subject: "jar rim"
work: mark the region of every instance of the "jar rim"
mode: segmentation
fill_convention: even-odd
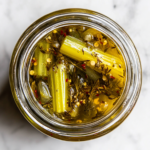
[[[140,60],[138,53],[132,41],[125,31],[115,22],[109,18],[99,13],[90,10],[82,9],[63,9],[65,10],[60,10],[46,15],[36,21],[29,27],[27,29],[22,35],[18,41],[14,49],[11,60],[10,67],[10,77],[9,75],[11,89],[16,103],[18,107],[26,119],[35,127],[44,133],[49,135],[53,134],[53,138],[54,137],[65,140],[85,140],[95,138],[103,135],[109,132],[115,128],[129,115],[135,104],[138,98],[140,92],[142,81],[142,70]],[[126,57],[129,62],[127,66],[129,78],[131,76],[130,82],[128,82],[129,89],[129,94],[124,101],[120,107],[121,110],[118,112],[114,112],[115,117],[108,122],[106,120],[105,126],[100,125],[96,126],[89,126],[93,130],[87,128],[85,131],[78,129],[74,132],[70,129],[65,129],[59,126],[55,127],[45,122],[44,118],[39,118],[39,116],[31,109],[30,105],[26,99],[27,99],[26,95],[24,94],[22,85],[19,76],[22,76],[20,72],[16,69],[23,67],[18,65],[25,54],[31,55],[29,53],[30,51],[23,52],[23,48],[31,46],[31,44],[27,45],[27,41],[32,40],[36,43],[35,37],[40,34],[42,35],[42,32],[37,32],[37,30],[43,31],[44,28],[48,33],[47,26],[52,26],[65,21],[65,16],[67,19],[68,15],[72,21],[76,19],[76,20],[80,18],[80,21],[86,21],[89,23],[94,23],[108,30],[114,34],[115,31],[116,36],[120,39],[122,46],[126,51]],[[49,23],[52,25],[46,25]],[[32,39],[31,37],[32,34]]]

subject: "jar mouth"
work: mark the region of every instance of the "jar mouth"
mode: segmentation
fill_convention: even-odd
[[[92,122],[88,123],[77,124],[67,123],[61,122],[63,121],[56,120],[48,113],[43,108],[37,101],[34,95],[31,91],[32,91],[30,86],[29,83],[29,78],[28,73],[29,75],[30,64],[34,51],[36,47],[37,41],[38,41],[42,38],[48,33],[54,30],[55,29],[67,26],[80,25],[82,25],[88,27],[94,28],[102,32],[106,35],[116,43],[117,47],[119,47],[119,45],[115,40],[115,38],[112,34],[112,37],[110,32],[102,27],[96,25],[92,23],[87,22],[80,20],[81,21],[68,20],[60,23],[57,23],[43,30],[31,41],[29,46],[25,49],[27,49],[25,54],[23,55],[24,57],[22,58],[22,64],[20,61],[20,64],[22,67],[24,62],[24,66],[28,66],[27,67],[23,67],[23,69],[20,69],[20,74],[22,74],[20,81],[21,81],[21,86],[24,90],[23,91],[28,103],[32,109],[36,112],[37,115],[42,118],[49,123],[53,123],[53,125],[60,126],[66,128],[81,128],[93,126],[97,124],[99,124],[111,116],[118,108],[124,100],[126,98],[123,98],[123,97],[128,90],[127,84],[126,87],[125,85],[124,91],[121,96],[116,103],[116,104],[110,112],[106,115]],[[120,48],[120,52],[124,50]]]
[[[94,138],[100,136],[109,132],[116,127],[126,118],[133,108],[138,98],[140,92],[141,84],[141,66],[139,57],[135,47],[133,43],[125,31],[118,25],[113,21],[107,17],[101,14],[92,11],[81,9],[68,9],[64,10],[61,10],[47,15],[41,18],[31,25],[23,34],[16,45],[12,56],[10,68],[10,83],[12,92],[16,103],[23,114],[32,125],[43,132],[49,135],[54,134],[53,136],[61,139],[68,138],[71,140],[82,140]],[[123,92],[121,96],[112,110],[105,116],[100,119],[90,123],[86,124],[77,125],[69,124],[64,124],[57,121],[47,112],[41,106],[36,100],[33,95],[30,88],[29,83],[29,65],[34,52],[35,46],[38,41],[48,33],[53,30],[60,27],[68,26],[69,25],[82,25],[94,28],[100,31],[106,35],[116,43],[120,50],[124,58],[126,65],[126,84]]]

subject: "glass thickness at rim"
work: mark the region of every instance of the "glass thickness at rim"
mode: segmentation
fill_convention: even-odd
[[[131,111],[137,100],[140,91],[141,85],[141,67],[139,58],[136,50],[131,40],[121,27],[120,27],[113,21],[107,17],[101,14],[92,11],[80,9],[69,9],[67,10],[63,10],[52,13],[45,16],[41,18],[34,23],[27,29],[19,40],[14,50],[11,61],[10,72],[10,83],[13,95],[16,103],[19,108],[23,114],[31,124],[41,131],[49,135],[51,135],[52,132],[54,137],[66,140],[85,140],[94,138],[100,136],[109,132],[121,123],[127,116]],[[126,61],[128,76],[131,80],[127,83],[129,90],[128,95],[125,94],[126,98],[120,107],[113,114],[114,118],[111,116],[104,124],[92,126],[90,130],[88,124],[85,129],[82,128],[77,130],[76,129],[77,133],[73,132],[70,127],[70,129],[65,129],[59,126],[53,127],[52,125],[48,124],[35,113],[29,106],[24,95],[23,89],[25,88],[21,87],[21,82],[19,76],[23,76],[18,71],[19,63],[26,55],[24,54],[30,53],[29,50],[23,52],[23,48],[28,47],[28,50],[31,45],[31,41],[36,38],[36,36],[40,35],[39,38],[42,37],[42,33],[46,29],[48,33],[48,26],[51,28],[57,24],[63,24],[64,22],[69,20],[72,21],[87,22],[96,26],[102,27],[104,30],[109,31],[109,36],[114,33],[114,39],[124,50],[123,54]],[[120,42],[115,39],[115,36],[120,39]],[[34,42],[38,41],[37,38]]]

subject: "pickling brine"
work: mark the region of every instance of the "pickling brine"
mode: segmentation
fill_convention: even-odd
[[[54,30],[49,33],[38,42],[35,49],[34,54],[31,60],[29,75],[30,76],[29,80],[32,92],[37,101],[57,120],[75,124],[87,123],[95,120],[99,119],[110,112],[116,103],[119,99],[123,91],[125,86],[126,76],[125,63],[121,52],[117,46],[114,41],[113,41],[103,33],[95,29],[87,27],[81,26],[68,26],[60,28]]]

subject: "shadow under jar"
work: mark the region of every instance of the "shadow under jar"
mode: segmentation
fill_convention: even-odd
[[[115,128],[129,115],[135,104],[138,98],[140,92],[142,81],[142,73],[140,59],[133,43],[125,31],[117,24],[109,18],[99,13],[92,11],[84,9],[66,9],[51,13],[41,18],[32,24],[22,35],[18,41],[14,49],[11,60],[10,67],[10,74],[9,74],[11,90],[12,90],[13,96],[18,107],[25,118],[36,128],[42,132],[50,136],[60,139],[70,141],[82,141],[96,138],[106,134],[111,131]],[[83,26],[90,29],[90,28],[94,29],[98,32],[105,36],[110,40],[114,42],[122,56],[124,62],[125,72],[124,80],[125,82],[124,87],[119,97],[115,102],[110,110],[104,113],[95,119],[94,118],[89,121],[81,122],[81,120],[72,121],[68,121],[60,120],[57,115],[53,115],[46,110],[39,102],[36,98],[31,87],[30,74],[32,74],[31,69],[31,63],[35,55],[35,51],[37,44],[49,34],[57,29],[64,29],[67,27],[78,27]],[[41,81],[39,85],[42,85]]]

